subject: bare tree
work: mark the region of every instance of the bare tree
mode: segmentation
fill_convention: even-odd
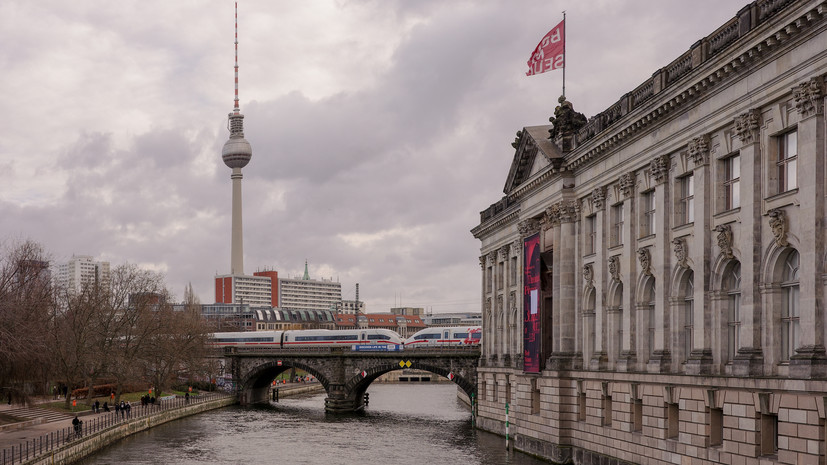
[[[33,392],[42,392],[46,387],[44,381],[49,354],[43,328],[48,324],[52,300],[48,262],[40,245],[31,241],[26,241],[4,249],[0,257],[0,391],[10,399],[24,403]]]
[[[199,312],[190,307],[175,311],[170,304],[158,311],[157,316],[161,324],[162,330],[153,337],[153,343],[149,349],[141,355],[141,360],[145,376],[150,379],[159,394],[169,389],[180,378],[190,379],[193,374],[203,373],[205,365],[206,345],[208,334],[208,328]]]

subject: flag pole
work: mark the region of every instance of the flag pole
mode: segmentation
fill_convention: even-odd
[[[565,21],[566,17],[566,13],[564,9],[563,14],[563,33],[564,31],[563,38],[563,49],[564,63],[562,75],[562,95],[565,100],[565,70],[567,66],[567,59],[565,47],[566,41],[566,23]]]

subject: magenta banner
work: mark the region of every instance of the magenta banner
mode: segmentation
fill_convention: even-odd
[[[540,373],[540,317],[539,313],[540,301],[540,238],[539,233],[525,239],[523,248],[524,278],[524,358],[524,372]]]

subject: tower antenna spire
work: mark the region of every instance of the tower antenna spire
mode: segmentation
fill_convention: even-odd
[[[235,79],[235,87],[234,104],[233,111],[235,115],[240,113],[238,89],[238,72],[239,68],[238,61],[238,2],[235,2],[235,38],[234,42],[235,50],[234,75]]]

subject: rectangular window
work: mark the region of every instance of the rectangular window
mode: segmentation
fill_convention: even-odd
[[[667,403],[667,438],[677,438],[679,431],[679,405],[676,403]]]
[[[642,202],[642,213],[643,215],[641,225],[641,236],[643,237],[655,234],[656,225],[655,214],[656,208],[655,191],[650,191],[642,194],[641,200]]]
[[[585,229],[585,242],[584,249],[585,255],[587,255],[595,253],[596,233],[596,215],[586,216]]]
[[[619,204],[611,207],[611,223],[610,246],[622,245],[622,234],[624,219],[623,204]]]
[[[531,379],[531,396],[532,414],[539,414],[541,405],[540,400],[540,387],[539,387],[536,379]]]
[[[730,210],[740,207],[740,155],[736,155],[723,160],[725,177],[724,181],[725,201],[724,210]]]
[[[679,224],[688,224],[694,222],[694,176],[692,174],[679,178],[680,193],[679,206]]]
[[[715,446],[723,444],[723,409],[713,408],[709,408],[709,442],[710,446]]]
[[[612,396],[603,396],[603,426],[612,426]]]
[[[586,392],[580,392],[578,396],[578,416],[580,421],[586,421]]]
[[[632,429],[632,431],[637,432],[642,431],[643,417],[643,403],[641,399],[634,398],[633,401]]]
[[[499,262],[498,267],[498,274],[497,278],[498,288],[499,290],[503,289],[504,283],[505,266],[504,262]]]
[[[777,432],[778,426],[778,419],[777,415],[767,414],[761,414],[760,439],[761,455],[773,455],[777,453],[778,449],[778,436]]]
[[[782,135],[777,138],[778,146],[778,159],[777,163],[778,171],[779,193],[785,192],[797,188],[797,131],[793,131]]]

